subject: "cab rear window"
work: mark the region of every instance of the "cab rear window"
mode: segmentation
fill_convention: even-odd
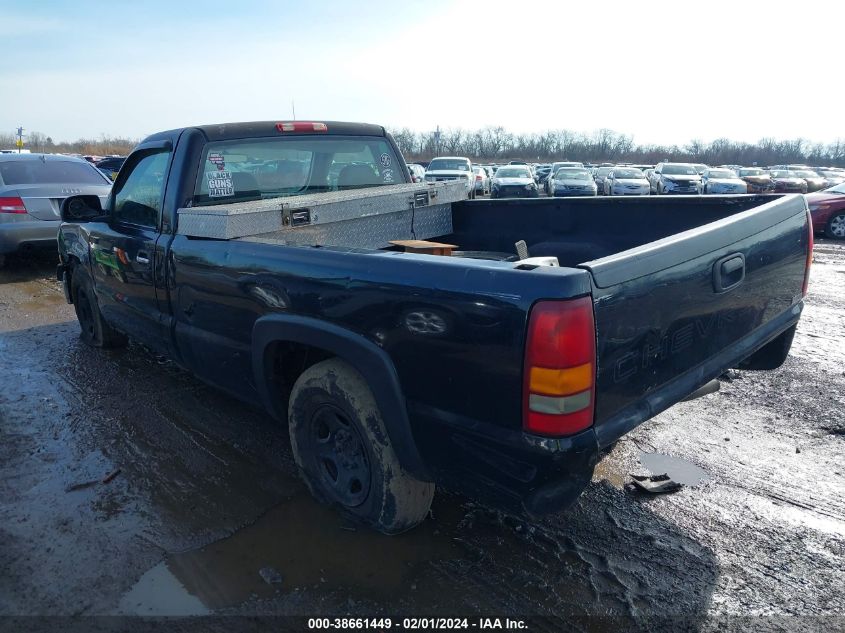
[[[194,205],[206,205],[398,184],[405,182],[404,170],[389,143],[382,137],[307,136],[298,137],[246,139],[208,143],[205,148],[195,188]]]

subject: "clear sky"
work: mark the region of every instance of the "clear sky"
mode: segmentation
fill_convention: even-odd
[[[0,131],[10,133],[19,125],[63,140],[106,135],[138,137],[163,129],[206,123],[290,118],[293,99],[298,119],[363,121],[418,130],[501,125],[517,133],[563,128],[587,132],[604,127],[633,135],[636,143],[682,144],[694,138],[709,141],[721,137],[753,142],[766,136],[828,142],[845,136],[845,30],[845,1],[608,1],[375,0],[294,2],[261,0],[160,1],[0,0]]]

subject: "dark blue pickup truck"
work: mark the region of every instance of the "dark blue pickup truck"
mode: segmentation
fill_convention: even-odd
[[[774,369],[785,361],[803,306],[812,251],[811,223],[802,195],[468,200],[451,204],[451,231],[435,241],[457,246],[451,256],[406,252],[395,246],[360,248],[355,242],[296,244],[277,239],[214,239],[181,234],[177,210],[226,203],[412,182],[398,149],[383,127],[360,124],[296,121],[190,127],[156,134],[143,141],[124,162],[105,207],[96,198],[77,196],[65,201],[59,238],[61,280],[78,316],[84,342],[103,347],[122,345],[129,336],[245,402],[263,407],[289,428],[293,453],[305,482],[317,498],[388,534],[408,529],[425,518],[437,483],[506,510],[537,514],[561,510],[573,502],[589,482],[600,451],[643,422],[694,393],[729,368]],[[519,265],[513,245],[524,240],[531,257],[556,257],[560,266]]]

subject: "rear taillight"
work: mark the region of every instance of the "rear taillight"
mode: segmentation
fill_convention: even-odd
[[[482,176],[480,175],[476,175],[476,181],[480,181],[482,180]]]
[[[805,272],[802,290],[802,296],[806,296],[808,293],[808,289],[811,265],[813,257],[814,241],[814,233],[812,217],[808,208],[807,212],[808,232],[808,246],[806,262]]]
[[[588,428],[593,424],[595,393],[596,356],[595,331],[592,300],[590,296],[568,301],[545,301],[535,304],[530,314],[526,343],[524,378],[523,427],[529,433],[552,436],[570,435]]]
[[[27,211],[24,205],[23,200],[19,197],[0,197],[0,213],[25,214]]]

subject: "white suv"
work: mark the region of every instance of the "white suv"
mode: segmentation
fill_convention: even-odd
[[[475,176],[472,167],[471,161],[465,157],[438,157],[433,159],[429,164],[425,174],[426,182],[449,181],[463,179],[466,184],[468,198],[475,198]]]

